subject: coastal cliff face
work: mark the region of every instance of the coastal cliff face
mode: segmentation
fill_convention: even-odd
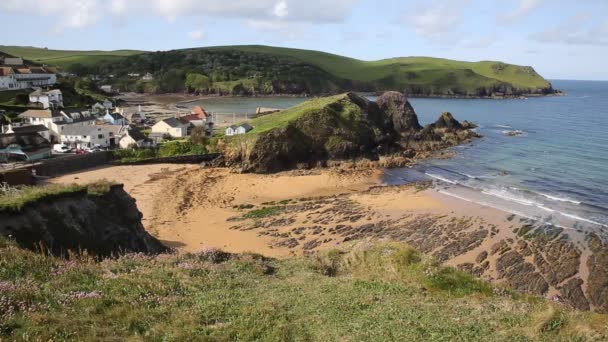
[[[413,108],[405,96],[398,92],[388,92],[379,97],[377,102],[370,101],[353,93],[349,93],[304,104],[284,112],[272,114],[252,123],[254,130],[243,137],[233,137],[225,146],[224,152],[229,165],[241,167],[244,172],[269,173],[303,167],[313,167],[329,160],[341,160],[359,158],[378,159],[380,155],[403,154],[410,158],[421,152],[431,152],[456,145],[477,137],[470,124],[462,125],[449,114],[444,114],[438,123],[422,127]],[[294,118],[264,131],[260,127],[274,120],[281,121],[281,116]],[[300,111],[294,116],[291,111]]]
[[[125,192],[122,185],[112,185],[107,193],[96,195],[88,194],[86,190],[51,196],[28,204],[18,211],[8,210],[0,210],[0,235],[14,239],[20,246],[30,249],[44,249],[58,255],[71,251],[77,252],[85,250],[89,253],[99,256],[108,256],[123,253],[138,252],[155,255],[169,250],[155,238],[146,232],[141,222],[142,215],[135,204],[135,200]]]

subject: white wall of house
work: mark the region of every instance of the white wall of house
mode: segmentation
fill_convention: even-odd
[[[11,90],[15,89],[16,84],[13,75],[10,75],[6,76],[0,76],[0,91],[7,90]]]
[[[226,129],[225,134],[226,136],[230,136],[237,135],[246,134],[247,132],[245,128],[241,126],[239,126],[235,128],[229,127]]]
[[[100,128],[95,131],[93,129],[89,135],[69,135],[61,134],[61,142],[70,146],[74,146],[74,145],[78,148],[92,147],[95,146],[107,147],[110,145],[109,141],[110,137],[108,132]]]
[[[187,126],[185,125],[178,127],[172,127],[163,121],[161,121],[157,123],[152,127],[152,133],[167,134],[175,138],[180,138],[187,137]]]

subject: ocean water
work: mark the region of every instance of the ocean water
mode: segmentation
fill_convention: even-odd
[[[476,130],[485,137],[467,145],[454,148],[457,157],[447,160],[431,160],[409,169],[388,170],[385,179],[388,184],[397,184],[420,179],[435,179],[440,185],[439,191],[447,195],[486,205],[565,228],[608,231],[608,82],[572,81],[553,81],[553,86],[566,92],[569,96],[533,98],[527,100],[423,99],[410,99],[422,123],[432,123],[442,111],[449,111],[459,120],[469,120],[481,126]],[[512,131],[520,131],[518,136],[507,136]]]
[[[422,163],[411,169],[395,169],[386,171],[385,181],[390,185],[425,179],[435,179],[439,185],[438,191],[447,195],[482,204],[566,228],[608,231],[608,82],[572,81],[553,81],[553,86],[566,92],[568,96],[532,98],[524,100],[453,99],[436,99],[414,98],[410,100],[423,124],[434,122],[442,111],[449,111],[459,120],[469,120],[479,125],[478,132],[484,136],[469,145],[455,147],[456,157],[448,160],[433,160]],[[209,111],[228,113],[253,113],[257,107],[287,108],[308,100],[303,98],[235,98],[223,97],[202,100],[188,105],[202,104]],[[521,135],[509,137],[506,133],[520,130]]]

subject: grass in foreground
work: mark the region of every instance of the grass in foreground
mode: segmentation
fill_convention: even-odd
[[[253,254],[231,255],[211,250],[196,254],[152,256],[130,255],[97,263],[85,257],[67,261],[22,250],[7,242],[0,242],[0,340],[120,340],[181,341],[185,340],[342,341],[400,340],[469,341],[565,341],[607,338],[605,316],[588,313],[577,313],[539,299],[520,296],[504,291],[499,296],[489,285],[456,271],[440,267],[406,246],[394,244],[355,248],[350,252],[331,251],[314,257],[271,260]]]

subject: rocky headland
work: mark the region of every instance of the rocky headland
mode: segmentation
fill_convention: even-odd
[[[253,130],[245,135],[241,136],[228,137],[220,143],[228,166],[240,168],[242,172],[270,173],[293,169],[311,168],[317,166],[324,166],[330,161],[350,160],[360,158],[364,158],[374,161],[383,156],[399,156],[412,161],[419,153],[424,155],[469,141],[480,136],[471,129],[475,127],[472,123],[461,124],[449,113],[443,113],[435,123],[424,127],[420,125],[417,115],[404,94],[397,92],[386,92],[376,102],[370,101],[354,93],[349,93],[341,95],[309,101],[283,112],[263,116],[252,121]]]

